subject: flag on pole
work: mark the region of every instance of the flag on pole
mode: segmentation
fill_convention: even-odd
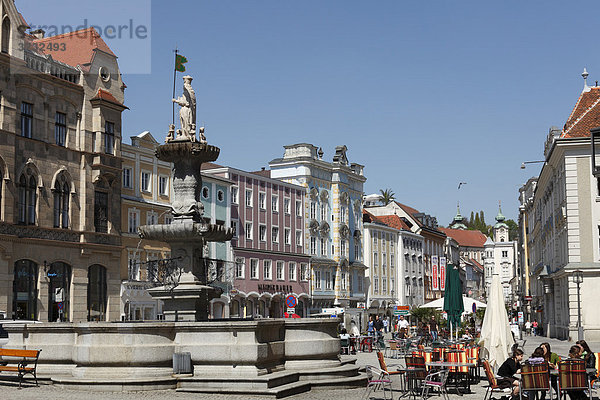
[[[185,72],[186,69],[184,64],[188,62],[187,58],[182,55],[178,54],[176,54],[175,66],[175,70],[181,72]]]

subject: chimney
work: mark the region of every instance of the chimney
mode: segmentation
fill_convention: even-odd
[[[265,167],[261,167],[261,171],[265,171]]]
[[[36,37],[36,39],[44,39],[45,35],[45,31],[42,29],[36,29],[38,30],[31,31],[30,34]]]

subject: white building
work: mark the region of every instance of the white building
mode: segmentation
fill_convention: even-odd
[[[584,82],[584,88],[563,129],[551,128],[545,144],[545,162],[535,184],[525,185],[521,190],[522,211],[524,215],[528,261],[530,273],[529,288],[533,297],[531,308],[532,317],[540,322],[546,335],[563,339],[576,339],[578,314],[577,287],[572,276],[575,270],[583,271],[583,282],[581,286],[581,316],[585,339],[593,341],[600,340],[600,314],[597,308],[596,294],[600,281],[600,182],[592,173],[590,129],[600,126],[600,87],[589,87]],[[587,79],[587,72],[582,75]]]
[[[490,287],[493,275],[498,274],[502,283],[505,302],[510,302],[513,291],[511,286],[516,273],[517,241],[509,241],[509,227],[505,222],[505,218],[500,209],[496,218],[496,223],[493,229],[493,240],[489,237],[484,245],[484,271],[486,294],[490,294]]]

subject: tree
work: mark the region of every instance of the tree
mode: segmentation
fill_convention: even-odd
[[[505,221],[509,228],[509,241],[518,240],[519,234],[519,227],[517,223],[513,220],[509,219]]]
[[[380,188],[380,196],[379,200],[383,205],[387,205],[393,201],[395,200],[395,194],[390,188],[384,190]]]

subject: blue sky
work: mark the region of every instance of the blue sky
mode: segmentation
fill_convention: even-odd
[[[400,201],[437,217],[444,226],[453,218],[459,200],[463,215],[482,209],[491,224],[500,200],[506,217],[517,218],[518,187],[540,170],[536,165],[520,170],[521,161],[543,159],[543,145],[550,125],[563,126],[584,85],[580,73],[587,66],[590,83],[600,79],[600,52],[596,51],[595,17],[600,9],[598,2],[520,1],[431,1],[427,2],[330,0],[324,1],[236,0],[192,1],[108,0],[103,2],[64,0],[52,2],[16,2],[29,24],[78,23],[86,18],[102,26],[132,19],[151,28],[145,40],[108,40],[125,72],[126,103],[131,109],[123,113],[124,137],[149,130],[161,141],[170,124],[174,46],[189,59],[186,73],[192,74],[198,101],[198,120],[205,122],[208,142],[221,147],[220,163],[255,171],[283,153],[284,144],[307,142],[323,147],[326,159],[331,159],[335,145],[346,144],[350,161],[365,164],[366,194],[390,187]],[[181,77],[179,73],[176,91],[181,92]],[[458,192],[458,182],[468,182]],[[114,10],[120,11],[115,21]]]

